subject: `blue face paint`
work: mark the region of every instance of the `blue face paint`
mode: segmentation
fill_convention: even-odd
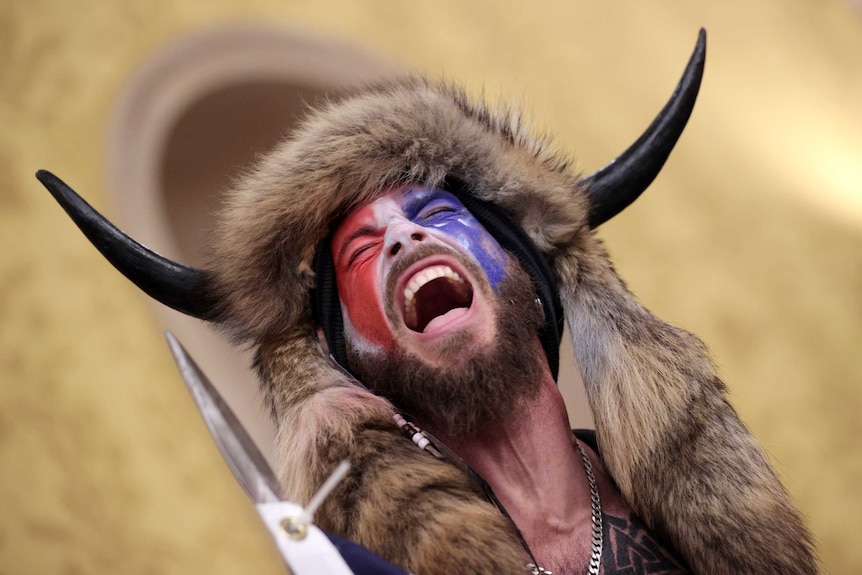
[[[495,240],[458,199],[455,195],[445,191],[417,187],[407,189],[403,192],[399,203],[406,218],[420,226],[438,230],[450,236],[471,253],[485,273],[495,293],[506,273],[508,256]]]

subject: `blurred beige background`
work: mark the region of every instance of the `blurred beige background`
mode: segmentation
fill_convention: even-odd
[[[36,168],[49,168],[63,177],[109,216],[106,137],[117,96],[132,73],[156,51],[188,35],[233,23],[255,23],[366,50],[389,62],[463,82],[473,92],[522,101],[539,128],[548,129],[586,172],[601,166],[637,137],[669,95],[703,25],[709,35],[706,75],[692,121],[662,175],[638,203],[601,230],[624,278],[653,312],[700,335],[711,348],[740,415],[764,445],[815,533],[826,573],[853,573],[862,570],[857,521],[862,509],[862,455],[857,444],[862,433],[862,359],[862,9],[837,0],[614,3],[573,1],[516,3],[221,0],[198,2],[29,1],[0,0],[0,574],[285,572],[247,500],[217,453],[168,356],[159,321],[144,298],[100,257],[32,176]]]

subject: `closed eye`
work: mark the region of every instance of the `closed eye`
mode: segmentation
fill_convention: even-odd
[[[447,205],[439,205],[432,208],[426,212],[421,215],[421,219],[428,219],[440,214],[445,213],[452,213],[456,212],[455,207]]]
[[[362,226],[351,234],[341,245],[338,251],[337,260],[343,262],[346,255],[349,259],[345,265],[349,267],[365,248],[372,246],[374,242],[368,240],[373,240],[380,237],[381,233],[376,227],[370,226]],[[350,251],[355,242],[361,242],[363,241],[370,241],[367,244],[360,243],[360,247],[355,251]]]
[[[366,253],[373,248],[379,245],[382,242],[375,242],[360,246],[360,247],[351,253],[349,259],[347,263],[347,267],[352,267],[356,261],[361,256]]]

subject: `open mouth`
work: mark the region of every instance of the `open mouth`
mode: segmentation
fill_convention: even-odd
[[[412,276],[403,290],[403,315],[406,326],[413,331],[423,333],[433,320],[445,316],[454,310],[469,309],[473,300],[473,287],[448,265],[433,265]]]

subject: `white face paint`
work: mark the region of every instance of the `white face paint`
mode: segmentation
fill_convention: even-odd
[[[384,349],[404,346],[405,340],[416,339],[418,343],[426,343],[455,329],[490,317],[488,304],[483,297],[474,297],[474,286],[489,285],[495,292],[505,276],[508,263],[508,255],[455,196],[447,192],[421,187],[393,191],[350,214],[335,232],[331,246],[345,325],[345,334],[350,337],[355,349],[378,353]],[[414,295],[427,302],[432,288],[421,294],[417,291],[435,280],[448,283],[444,288],[470,300],[451,309],[443,307],[438,317],[424,307],[417,313],[413,306]],[[418,248],[428,250],[430,245],[439,247],[435,255],[413,263],[396,278],[390,277],[394,266],[407,261]],[[390,302],[397,302],[404,321],[393,324],[392,314],[386,311],[387,294]],[[383,293],[394,285],[396,290],[393,294]],[[485,332],[483,340],[493,335]]]

